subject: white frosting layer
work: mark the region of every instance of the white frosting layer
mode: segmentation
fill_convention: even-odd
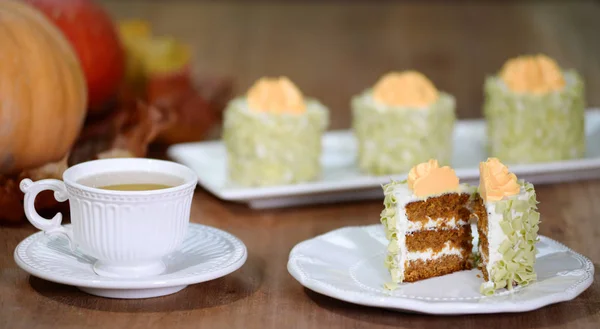
[[[404,261],[407,257],[406,238],[409,223],[405,209],[405,207],[408,203],[413,202],[419,199],[409,191],[407,187],[402,188],[395,188],[394,195],[396,199],[396,229],[398,233],[397,236],[399,252],[396,256],[396,262],[398,266],[398,270],[403,281],[404,276],[405,266]]]
[[[452,229],[469,224],[465,221],[460,218],[457,222],[455,218],[448,220],[443,218],[439,218],[435,220],[429,217],[428,221],[424,224],[421,222],[409,222],[408,225],[407,232],[412,232],[437,228],[439,226],[444,222],[444,229]]]
[[[425,259],[425,260],[443,256],[444,250],[435,255],[431,252],[413,253],[415,252],[408,253],[406,246],[406,235],[421,229],[430,229],[435,227],[440,223],[442,219],[430,220],[426,223],[413,223],[408,220],[405,208],[407,204],[412,202],[425,200],[428,198],[420,198],[413,194],[406,184],[395,186],[394,192],[394,196],[396,200],[396,213],[395,218],[396,220],[397,240],[399,251],[395,257],[395,261],[398,266],[398,270],[402,278],[405,270],[405,260]],[[471,193],[473,189],[465,184],[460,184],[457,192],[452,193]],[[467,223],[461,220],[457,222],[454,218],[450,221],[456,225],[466,225]],[[451,249],[446,252],[454,252]],[[430,196],[433,197],[440,195]]]
[[[487,261],[486,270],[488,274],[488,278],[492,277],[491,269],[496,262],[502,260],[503,256],[499,251],[500,246],[507,237],[500,226],[500,223],[503,219],[503,213],[496,213],[496,202],[492,201],[484,202],[488,217],[488,233],[487,237],[488,241],[488,252],[489,254],[487,259],[480,249],[480,255]],[[521,200],[528,200],[528,195],[522,186],[520,192],[516,199]],[[511,211],[514,217],[517,213],[513,208]]]
[[[462,257],[461,249],[453,247],[451,247],[449,242],[447,242],[442,250],[438,252],[433,252],[433,250],[429,249],[425,251],[413,252],[408,252],[405,261],[410,261],[423,260],[421,261],[435,260],[444,256],[449,255],[456,255]],[[397,259],[399,261],[401,260]]]

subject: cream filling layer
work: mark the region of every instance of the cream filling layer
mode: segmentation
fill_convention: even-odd
[[[439,252],[435,252],[431,249],[427,249],[426,251],[412,252],[408,252],[407,255],[406,261],[415,261],[420,260],[425,261],[438,259],[444,256],[452,255],[456,255],[462,257],[462,249],[450,246],[450,242],[446,242],[443,249]]]
[[[439,218],[435,220],[428,217],[428,221],[426,223],[420,222],[415,222],[409,221],[407,227],[407,232],[413,232],[423,230],[427,230],[439,227],[443,222],[443,229],[452,229],[469,224],[465,221],[461,219],[457,220],[454,218],[447,220],[443,218]]]

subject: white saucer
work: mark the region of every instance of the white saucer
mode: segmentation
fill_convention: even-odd
[[[461,271],[448,275],[412,283],[401,284],[393,293],[383,288],[384,283],[392,281],[384,265],[384,257],[387,244],[381,225],[367,226],[342,228],[300,243],[293,248],[289,256],[288,269],[292,276],[307,288],[330,297],[357,304],[406,311],[434,314],[461,314],[519,312],[529,311],[554,303],[571,300],[580,294],[592,284],[594,276],[594,266],[590,260],[559,243],[546,237],[541,236],[537,246],[539,250],[535,267],[538,277],[538,281],[526,287],[514,289],[512,293],[505,290],[488,297],[480,295],[479,286],[483,281],[480,270]]]
[[[129,279],[105,277],[96,275],[92,269],[95,259],[84,255],[77,251],[72,252],[66,239],[59,237],[48,237],[42,232],[35,233],[21,242],[15,250],[14,257],[18,266],[32,275],[53,282],[75,286],[86,293],[104,297],[129,299],[158,297],[178,292],[188,285],[211,280],[224,276],[240,268],[248,258],[246,248],[242,241],[230,234],[214,228],[198,224],[190,224],[186,238],[178,250],[163,259],[167,269],[163,274],[157,276]]]

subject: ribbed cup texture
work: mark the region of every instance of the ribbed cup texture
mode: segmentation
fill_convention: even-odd
[[[194,187],[179,191],[145,196],[121,196],[98,193],[92,193],[69,186],[71,217],[74,239],[80,249],[86,254],[104,262],[113,264],[132,265],[155,261],[172,252],[180,245],[185,236],[189,221],[191,205]]]

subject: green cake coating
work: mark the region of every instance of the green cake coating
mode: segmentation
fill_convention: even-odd
[[[504,288],[512,291],[513,285],[525,286],[536,280],[537,276],[534,267],[536,259],[538,235],[540,216],[537,210],[537,201],[533,184],[519,181],[524,192],[493,203],[493,208],[488,207],[488,211],[493,211],[488,216],[489,225],[498,225],[502,232],[503,239],[496,251],[502,256],[500,260],[488,265],[489,271],[489,281],[482,283],[480,290],[483,295],[492,295],[496,290]],[[490,245],[489,255],[494,251]]]
[[[393,181],[383,186],[384,196],[384,209],[380,215],[380,220],[383,225],[386,237],[389,242],[384,264],[389,271],[392,278],[392,282],[395,283],[402,282],[404,278],[404,273],[399,269],[399,265],[397,261],[399,252],[398,235],[396,224],[396,216],[397,206],[394,191],[397,185],[402,184],[406,184],[406,181],[399,182]]]
[[[308,181],[318,178],[320,172],[321,137],[328,125],[328,111],[325,106],[313,99],[306,99],[307,109],[303,114],[256,113],[249,110],[245,98],[240,97],[230,102],[227,107],[224,115],[223,138],[227,150],[228,160],[228,172],[230,181],[243,186],[262,186],[286,184]]]
[[[454,97],[446,93],[441,92],[438,100],[427,108],[393,107],[378,103],[372,98],[372,90],[368,90],[353,98],[351,103],[353,114],[353,130],[358,142],[358,163],[361,170],[367,173],[375,175],[398,174],[408,172],[414,165],[427,161],[432,158],[437,159],[441,165],[449,165],[452,155],[453,133],[455,119],[455,101]]]
[[[487,147],[489,156],[501,158],[505,163],[529,163],[555,161],[579,158],[583,156],[585,151],[584,110],[585,105],[584,92],[584,84],[580,76],[574,71],[565,71],[564,76],[566,84],[563,90],[544,94],[517,93],[510,90],[501,78],[495,76],[487,78],[485,84],[485,96],[484,113],[487,125]]]

